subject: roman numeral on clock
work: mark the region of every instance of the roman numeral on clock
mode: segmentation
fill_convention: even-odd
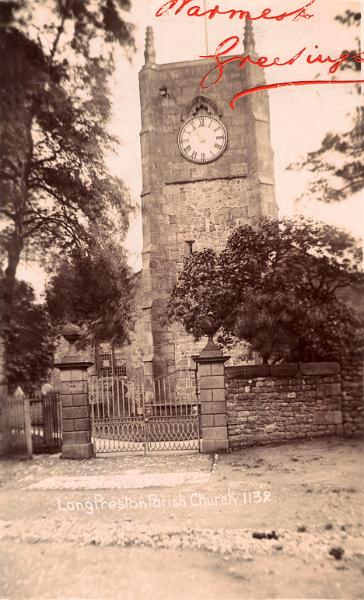
[[[217,159],[223,152],[227,143],[227,133],[224,126],[217,117],[214,117],[207,114],[199,114],[188,120],[182,127],[178,136],[178,144],[181,152],[185,159],[189,160],[195,163],[205,164]],[[207,130],[210,129],[210,134]]]

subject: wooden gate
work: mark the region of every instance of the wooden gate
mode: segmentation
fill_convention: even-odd
[[[154,380],[151,384],[151,389],[147,394],[143,383],[129,381],[126,377],[117,376],[107,377],[91,377],[89,384],[94,448],[99,453],[128,451],[145,452],[159,450],[190,450],[199,448],[199,422],[195,370],[180,370]]]
[[[16,458],[32,458],[32,444],[30,414],[29,401],[19,387],[14,395],[4,395],[0,398],[1,416],[1,438],[2,454],[9,457]]]
[[[0,400],[0,426],[2,453],[7,456],[18,458],[31,458],[33,454],[46,453],[56,453],[61,451],[62,439],[60,397],[58,393],[50,393],[34,398],[27,398],[19,387],[15,394],[3,396]]]
[[[30,409],[33,451],[36,454],[50,453],[51,454],[61,452],[62,440],[61,417],[60,394],[55,392],[50,392],[45,395],[40,395],[39,397],[30,399]]]

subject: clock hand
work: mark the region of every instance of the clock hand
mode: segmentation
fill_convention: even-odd
[[[201,138],[198,127],[196,130],[198,138],[201,144],[203,141]]]
[[[201,137],[199,132],[197,129],[197,133],[199,140],[200,143],[204,143],[206,142],[206,138]]]

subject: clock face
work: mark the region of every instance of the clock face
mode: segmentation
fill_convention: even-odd
[[[225,150],[227,143],[227,132],[225,127],[219,119],[205,115],[190,118],[183,126],[180,131],[178,138],[178,142],[181,153],[187,159],[195,163],[208,163],[218,158]]]

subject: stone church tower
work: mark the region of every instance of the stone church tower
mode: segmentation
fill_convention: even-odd
[[[274,190],[273,155],[270,138],[270,120],[268,94],[264,92],[248,95],[238,102],[235,110],[230,110],[229,101],[236,92],[264,82],[264,70],[249,64],[239,71],[238,62],[228,65],[219,84],[202,91],[199,84],[201,79],[214,64],[213,60],[200,60],[160,65],[156,64],[152,28],[147,28],[145,63],[139,75],[142,126],[141,135],[142,173],[143,270],[140,294],[141,314],[136,337],[143,340],[137,352],[133,351],[134,362],[149,362],[154,377],[188,365],[197,347],[176,323],[171,326],[163,322],[165,307],[184,257],[193,251],[209,247],[219,250],[224,246],[233,229],[242,224],[253,223],[265,216],[276,218],[277,212]],[[251,22],[246,22],[244,52],[253,55],[255,51]]]

